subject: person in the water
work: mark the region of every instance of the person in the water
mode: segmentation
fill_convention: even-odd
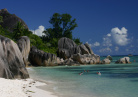
[[[78,74],[81,75],[84,73],[82,72],[80,73]]]
[[[101,73],[99,72],[96,73],[99,75],[101,75]]]

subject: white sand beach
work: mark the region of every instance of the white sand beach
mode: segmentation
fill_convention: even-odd
[[[8,79],[0,78],[0,97],[59,97],[57,96],[52,94],[52,92],[46,91],[43,90],[36,87],[36,86],[40,86],[47,85],[47,84],[41,82],[35,81],[32,79],[20,79],[22,80],[12,79],[14,80]]]

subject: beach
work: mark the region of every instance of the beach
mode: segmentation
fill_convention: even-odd
[[[44,86],[48,85],[45,83],[41,83],[43,82],[36,81],[32,79],[20,79],[22,80],[14,79],[8,79],[0,78],[0,97],[58,97],[52,94],[54,93],[47,91],[37,88],[39,86]]]
[[[101,65],[103,64],[96,65],[92,65],[70,66],[65,66],[45,67],[27,67],[27,71],[28,71],[30,78],[28,79],[19,79],[21,80],[15,79],[8,79],[0,78],[0,97],[137,97],[138,93],[137,91],[138,83],[138,56],[133,56],[130,61],[133,63],[129,64],[115,64],[114,62],[122,56],[114,56],[113,58],[113,62],[110,64]],[[101,72],[101,75],[97,74],[97,72]],[[84,73],[80,75],[79,75],[82,71]],[[104,57],[102,58],[100,59],[104,59]],[[89,70],[89,72],[85,71]],[[135,60],[135,62],[132,61]]]

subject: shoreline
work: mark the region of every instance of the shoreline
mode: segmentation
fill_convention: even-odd
[[[41,81],[40,81],[33,79],[18,79],[20,80],[16,79],[8,79],[0,78],[0,91],[1,97],[60,97],[54,93],[50,91],[45,90],[38,87],[45,86],[46,88],[47,84]]]
[[[57,93],[53,90],[51,90],[53,89],[48,86],[53,85],[53,82],[51,82],[44,80],[40,79],[42,80],[33,78],[29,77],[35,81],[45,84],[46,85],[40,85],[35,87],[44,91],[46,91],[52,93],[52,95],[55,95],[57,97],[62,97],[61,94]],[[50,95],[50,97],[51,97],[51,96]]]

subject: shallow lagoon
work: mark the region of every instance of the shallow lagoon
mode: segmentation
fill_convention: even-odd
[[[106,65],[96,65],[70,66],[50,67],[33,67],[28,69],[31,77],[36,79],[45,81],[49,83],[51,83],[44,89],[47,89],[53,91],[58,94],[62,97],[137,97],[138,93],[137,91],[138,89],[138,56],[129,57],[131,58],[131,61],[135,60],[137,62],[131,62],[133,63],[131,64],[114,64],[114,62],[110,64]],[[114,61],[116,60],[120,57],[113,57]],[[101,75],[97,75],[97,72],[101,71]],[[81,72],[83,72],[82,76],[78,74]],[[88,72],[87,72],[88,69],[90,71]],[[84,70],[86,70],[86,71],[85,73]]]

